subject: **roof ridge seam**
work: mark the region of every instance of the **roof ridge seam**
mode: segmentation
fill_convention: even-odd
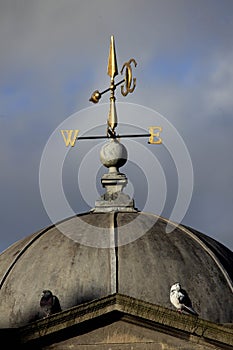
[[[207,245],[199,238],[193,233],[180,224],[179,227],[179,228],[186,233],[191,237],[197,242],[198,242],[203,249],[207,252],[216,264],[223,274],[233,294],[233,284],[231,279],[229,275],[219,260]],[[172,225],[175,225],[173,222],[167,219],[161,217],[162,220]],[[177,228],[177,223],[176,226]]]
[[[16,256],[4,274],[0,282],[0,290],[2,289],[3,285],[16,263],[19,259],[33,243],[45,233],[55,225],[53,225],[46,228],[41,231],[38,232],[35,237],[32,238],[20,251]]]
[[[223,274],[233,294],[233,284],[229,275],[219,260],[216,256],[211,250],[201,239],[196,236],[191,232],[185,228],[183,227],[180,228],[185,232],[200,244],[211,257],[214,261]]]
[[[175,223],[163,217],[153,213],[150,213],[150,215],[152,215],[171,225],[179,228],[186,233],[202,246],[202,247],[210,256],[223,274],[232,293],[233,293],[233,283],[229,275],[219,260],[207,245],[199,238],[193,233],[187,229],[187,228],[182,225]],[[144,213],[142,214],[146,214],[148,213]]]

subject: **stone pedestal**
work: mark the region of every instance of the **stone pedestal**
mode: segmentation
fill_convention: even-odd
[[[129,211],[133,212],[137,211],[134,207],[134,200],[130,198],[127,194],[123,193],[123,189],[127,184],[127,177],[123,174],[119,172],[119,168],[125,164],[127,160],[127,151],[125,147],[116,139],[112,139],[109,143],[104,144],[102,148],[100,154],[101,163],[109,169],[108,174],[104,174],[101,180],[102,186],[106,189],[106,193],[101,196],[95,203],[95,208],[92,210],[95,212],[101,212],[124,211]]]

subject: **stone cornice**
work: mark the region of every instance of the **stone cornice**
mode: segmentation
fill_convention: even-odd
[[[212,344],[224,349],[232,348],[233,344],[233,329],[229,327],[210,322],[191,315],[181,314],[175,311],[120,294],[113,294],[94,301],[88,302],[71,308],[41,320],[36,321],[18,329],[19,337],[23,344],[34,342],[39,342],[43,341],[48,337],[60,332],[69,333],[69,329],[76,326],[76,334],[78,337],[80,325],[87,324],[95,319],[101,318],[104,324],[104,318],[111,316],[112,321],[120,319],[132,323],[136,324],[169,334],[179,338],[184,338],[194,342]]]

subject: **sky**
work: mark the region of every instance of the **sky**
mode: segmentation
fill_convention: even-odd
[[[99,161],[99,149],[101,142],[81,141],[64,155],[56,143],[50,143],[64,126],[87,132],[100,134],[105,133],[108,110],[108,95],[103,95],[98,105],[91,105],[89,98],[95,89],[102,91],[110,86],[107,68],[110,36],[114,34],[119,72],[123,64],[131,58],[136,59],[137,67],[133,67],[133,76],[137,78],[135,91],[124,98],[117,89],[117,107],[120,131],[141,132],[145,121],[145,127],[158,124],[163,127],[165,145],[148,145],[146,140],[126,141],[129,152],[128,162],[122,169],[129,179],[129,189],[139,209],[157,213],[161,208],[161,215],[170,218],[181,186],[184,206],[179,218],[180,222],[212,237],[233,250],[232,222],[233,204],[233,164],[232,160],[233,142],[233,40],[233,0],[135,0],[114,1],[110,0],[78,0],[1,0],[0,5],[0,157],[1,164],[0,179],[1,206],[0,215],[1,224],[0,251],[4,250],[16,241],[52,224],[52,219],[43,200],[45,188],[40,181],[44,157],[48,155],[48,147],[54,146],[52,155],[61,163],[63,175],[63,190],[74,213],[82,213],[95,206],[95,201],[102,192],[100,181],[102,175],[106,170]],[[47,182],[46,175],[56,183],[58,174],[54,170],[52,159],[47,165],[43,180]],[[67,212],[58,212],[56,218],[63,219]],[[179,150],[176,145],[182,141],[184,145]],[[158,207],[164,201],[164,208]]]

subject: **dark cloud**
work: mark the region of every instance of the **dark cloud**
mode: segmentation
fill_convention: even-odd
[[[104,89],[110,83],[106,74],[109,39],[111,34],[115,35],[119,67],[132,56],[139,62],[136,71],[137,85],[134,95],[128,96],[128,101],[146,106],[158,111],[174,125],[184,140],[192,158],[194,170],[194,193],[189,209],[184,219],[184,223],[202,231],[217,239],[232,249],[231,216],[233,205],[232,180],[233,176],[232,157],[232,137],[233,123],[231,115],[233,100],[232,39],[233,25],[231,16],[233,8],[233,1],[198,0],[192,1],[179,0],[147,1],[132,0],[118,1],[82,1],[66,0],[35,1],[14,0],[0,3],[0,116],[0,127],[1,145],[0,150],[1,162],[0,183],[2,203],[1,208],[1,237],[0,250],[22,237],[48,225],[50,221],[43,206],[40,196],[38,175],[41,155],[44,147],[53,130],[70,115],[77,111],[90,106],[88,99],[94,89]],[[178,184],[170,178],[168,187],[172,193],[172,203],[174,203],[173,189]],[[77,210],[82,211],[88,207],[83,204]],[[167,216],[172,210],[167,203]],[[118,101],[125,100],[118,94]],[[140,198],[136,198],[137,202],[140,208]]]

